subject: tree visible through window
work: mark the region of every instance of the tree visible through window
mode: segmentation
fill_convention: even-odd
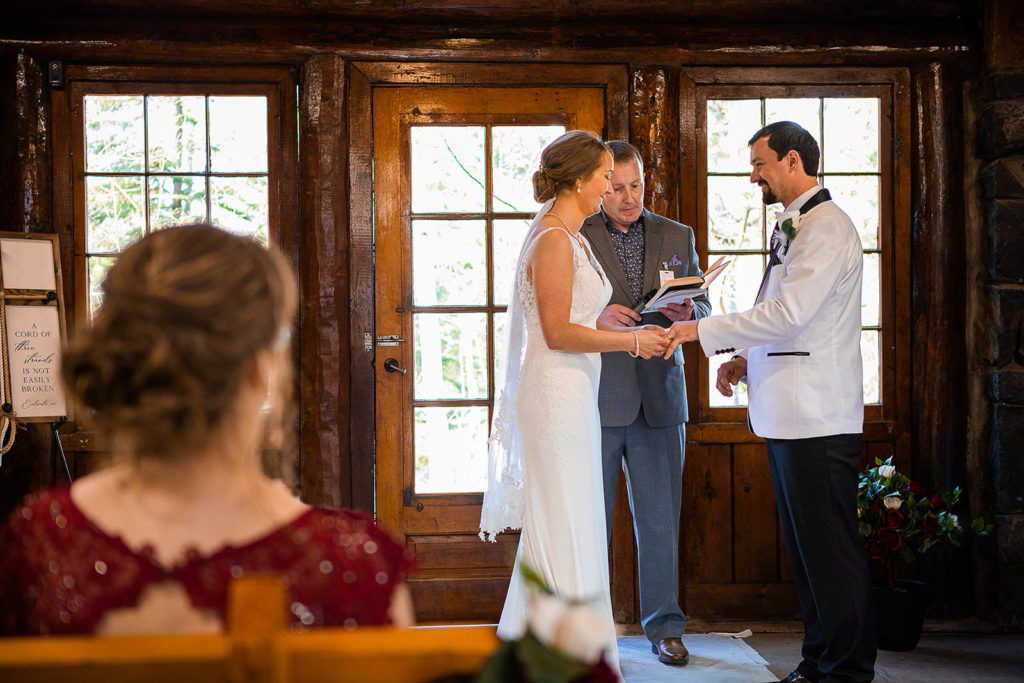
[[[414,345],[415,488],[417,493],[481,492],[486,485],[487,452],[490,406],[504,379],[506,310],[520,248],[538,204],[534,201],[531,181],[543,148],[566,129],[562,126],[524,126],[506,125],[436,126],[415,125],[410,128],[411,184],[412,282]]]
[[[86,221],[85,230],[85,252],[90,311],[99,304],[99,285],[120,252],[130,243],[153,230],[170,225],[208,220],[227,229],[256,236],[265,242],[269,240],[268,193],[268,105],[266,96],[213,95],[90,94],[84,96],[85,180]]]
[[[746,141],[764,124],[788,119],[801,125],[815,137],[822,151],[818,174],[819,182],[830,191],[834,200],[852,219],[860,235],[864,253],[861,348],[864,368],[864,404],[881,404],[881,274],[880,207],[882,171],[879,161],[880,143],[880,100],[873,97],[817,97],[793,98],[707,99],[707,246],[709,263],[724,254],[733,262],[709,290],[714,312],[746,311],[753,303],[767,259],[769,242],[774,223],[774,211],[782,211],[782,205],[763,206],[759,188],[750,182],[749,148]],[[718,367],[729,358],[724,354],[708,360],[709,403],[711,407],[746,406],[746,388],[741,384],[731,399],[721,396],[714,388]]]

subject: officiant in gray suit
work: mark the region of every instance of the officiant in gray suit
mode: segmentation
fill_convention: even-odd
[[[678,604],[678,546],[687,405],[682,352],[679,348],[671,358],[642,360],[623,353],[603,353],[599,395],[607,527],[610,538],[619,474],[624,470],[638,549],[641,623],[654,653],[663,664],[684,665],[690,655],[680,639],[687,621]],[[633,326],[642,319],[633,309],[667,279],[700,274],[692,228],[644,210],[643,164],[637,149],[626,141],[610,141],[614,162],[611,193],[604,198],[601,211],[586,220],[581,228],[614,287],[610,303],[599,318],[607,325]],[[702,318],[710,314],[710,301],[703,295],[643,316],[643,323],[668,326],[675,321]]]

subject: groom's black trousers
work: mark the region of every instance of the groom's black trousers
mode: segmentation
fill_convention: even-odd
[[[858,531],[856,509],[859,463],[863,445],[862,434],[845,434],[794,440],[767,439],[768,453],[783,537],[793,568],[805,629],[802,657],[798,670],[813,681],[871,681],[876,651],[874,617],[866,557]]]

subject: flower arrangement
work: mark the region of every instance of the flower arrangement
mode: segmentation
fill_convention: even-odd
[[[603,652],[605,644],[600,636],[604,626],[601,617],[585,601],[567,600],[556,595],[546,584],[541,576],[527,564],[521,562],[520,569],[525,582],[531,587],[529,623],[525,634],[518,640],[506,643],[488,663],[475,683],[543,682],[548,683],[617,683],[618,677],[606,662]]]
[[[886,588],[894,589],[895,564],[908,564],[937,546],[960,546],[968,534],[982,536],[990,534],[993,527],[981,518],[965,521],[953,512],[961,497],[961,490],[958,486],[950,492],[927,492],[923,485],[898,472],[890,457],[884,462],[876,458],[874,467],[867,468],[860,474],[857,501],[858,526],[869,559],[882,563],[885,568]]]

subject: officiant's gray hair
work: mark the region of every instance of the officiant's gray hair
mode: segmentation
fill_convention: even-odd
[[[626,140],[612,140],[607,143],[613,155],[613,161],[615,164],[624,163],[635,161],[639,170],[641,178],[643,178],[644,165],[638,149]]]
[[[611,152],[608,145],[592,132],[581,130],[573,130],[567,132],[550,143],[541,153],[540,168],[533,175],[534,196],[536,201],[543,203],[563,190],[572,190],[578,181],[588,179],[600,167],[603,155]]]

